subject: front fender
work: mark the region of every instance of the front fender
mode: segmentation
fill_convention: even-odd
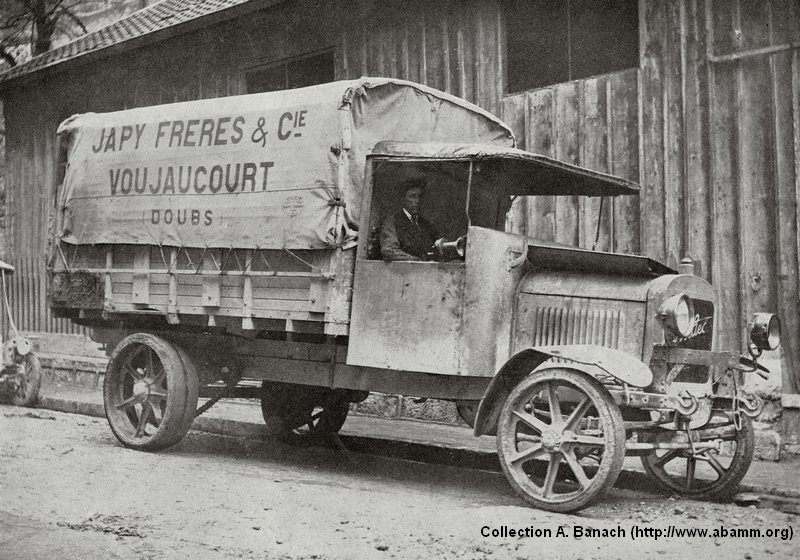
[[[491,433],[495,429],[500,409],[508,394],[519,381],[543,363],[554,358],[582,365],[579,369],[595,377],[609,375],[629,385],[636,387],[645,387],[652,382],[652,373],[648,366],[635,357],[618,350],[596,345],[566,345],[564,346],[545,346],[528,348],[512,356],[494,377],[490,383],[480,403],[474,425],[474,434],[478,436]]]

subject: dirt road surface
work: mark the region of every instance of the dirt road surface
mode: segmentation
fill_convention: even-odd
[[[571,558],[702,558],[747,559],[799,557],[800,517],[775,511],[679,500],[651,494],[614,490],[602,502],[575,515],[551,514],[524,506],[499,474],[348,453],[327,448],[240,439],[192,433],[176,447],[160,453],[142,453],[121,447],[103,420],[54,412],[0,406],[0,560],[57,559],[185,559],[348,558],[359,559],[430,558],[496,559]],[[761,537],[632,537],[633,527],[655,529],[761,530]],[[491,530],[506,527],[550,534],[537,537],[491,536]],[[585,527],[608,531],[608,536],[574,538]],[[778,531],[778,536],[766,537],[766,531]]]

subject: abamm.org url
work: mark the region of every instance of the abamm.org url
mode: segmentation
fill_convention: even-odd
[[[533,526],[521,527],[512,527],[504,525],[497,527],[485,526],[481,527],[481,537],[505,538],[622,538],[658,540],[664,538],[739,538],[754,539],[761,538],[787,540],[793,540],[793,526],[788,526],[763,529],[719,526],[712,528],[681,528],[671,525],[660,527],[638,525],[634,524],[627,529],[621,525],[609,528],[595,528],[588,526],[572,526],[560,525],[554,528]]]

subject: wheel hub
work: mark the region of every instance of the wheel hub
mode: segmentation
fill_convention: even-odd
[[[141,380],[134,383],[133,388],[133,395],[136,400],[140,402],[144,401],[148,398],[149,394],[149,385],[145,381]]]
[[[545,431],[542,435],[541,443],[544,449],[549,452],[559,451],[563,442],[561,433],[556,431]]]

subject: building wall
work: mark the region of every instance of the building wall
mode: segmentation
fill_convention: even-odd
[[[771,0],[763,2],[716,0],[640,1],[640,69],[561,84],[504,98],[503,115],[529,149],[601,171],[612,172],[641,182],[641,193],[637,205],[620,201],[604,206],[598,249],[643,253],[675,267],[686,256],[696,262],[696,272],[718,287],[721,299],[718,329],[720,348],[739,349],[747,343],[748,322],[754,311],[779,312],[784,327],[782,379],[772,381],[787,394],[800,391],[800,303],[798,299],[798,195],[800,187],[800,6],[793,0]],[[592,247],[597,230],[598,202],[544,199],[517,206],[514,227],[542,237]]]
[[[473,102],[498,115],[504,92],[504,60],[505,40],[500,0],[444,0],[437,2],[410,0],[395,2],[379,2],[374,0],[338,1],[337,13],[342,19],[337,37],[339,76],[351,78],[367,75],[376,75],[403,78],[443,90]]]
[[[502,117],[513,128],[521,146],[528,150],[574,164],[623,177],[638,182],[639,178],[638,135],[638,69],[634,69],[560,84],[505,97],[502,106]],[[513,230],[536,237],[591,249],[595,245],[598,250],[638,254],[640,250],[640,216],[648,210],[639,208],[646,203],[639,197],[607,198],[603,200],[578,197],[530,197],[515,206],[511,226]]]

